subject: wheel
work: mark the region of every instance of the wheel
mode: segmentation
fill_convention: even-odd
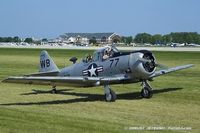
[[[116,93],[112,90],[110,90],[112,98],[112,102],[114,102],[117,98],[117,97]]]
[[[146,87],[144,87],[141,91],[141,96],[144,98],[151,98],[153,96],[153,92],[150,88]]]
[[[114,102],[117,98],[117,96],[114,91],[110,89],[110,93],[109,94],[105,94],[105,100],[108,102]]]

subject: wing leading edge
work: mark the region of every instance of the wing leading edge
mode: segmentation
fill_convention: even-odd
[[[149,77],[152,78],[157,77],[168,73],[180,70],[189,68],[195,66],[192,64],[187,64],[189,65],[178,66],[170,68],[157,71],[152,75]]]
[[[124,75],[118,75],[120,76],[108,77],[70,77],[52,76],[26,76],[14,77],[10,77],[2,81],[3,82],[16,83],[33,84],[39,84],[50,85],[54,84],[59,85],[65,85],[82,86],[96,86],[101,85],[105,83],[118,83],[126,79]]]

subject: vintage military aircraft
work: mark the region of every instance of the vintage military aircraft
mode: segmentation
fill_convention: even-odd
[[[145,50],[136,51],[128,52],[121,52],[114,46],[108,46],[98,50],[94,52],[93,56],[89,56],[78,63],[76,63],[77,59],[78,58],[74,57],[69,60],[73,62],[73,65],[66,67],[62,69],[58,69],[58,68],[52,59],[49,55],[45,50],[41,51],[40,58],[39,73],[32,74],[16,77],[10,77],[2,81],[5,82],[23,83],[30,84],[43,84],[52,86],[52,92],[56,93],[56,86],[61,85],[65,85],[82,86],[89,87],[103,85],[105,94],[105,100],[109,102],[111,101],[115,101],[117,97],[116,96],[115,92],[111,89],[109,85],[114,84],[121,84],[134,83],[141,82],[142,84],[141,96],[144,98],[148,98],[152,97],[153,93],[152,88],[147,81],[152,81],[153,78],[175,71],[188,68],[194,66],[191,64],[157,70],[157,67],[160,67],[161,65],[157,63],[155,58],[151,51]]]

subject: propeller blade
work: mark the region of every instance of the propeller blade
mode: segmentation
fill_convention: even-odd
[[[155,66],[162,69],[168,69],[168,67],[162,64],[156,63],[155,62]]]
[[[142,58],[138,58],[138,60],[144,63],[150,62],[149,63],[152,61],[147,59]]]
[[[157,67],[163,69],[168,69],[168,67],[164,65],[159,63],[155,63],[155,67]],[[151,63],[151,60],[146,59],[142,58],[138,58],[138,60],[144,63],[148,63],[146,62]]]

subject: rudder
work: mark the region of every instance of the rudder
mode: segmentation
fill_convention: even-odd
[[[41,50],[40,59],[39,72],[59,72],[59,69],[58,68],[52,59],[49,55],[47,51],[43,50],[42,52]]]

